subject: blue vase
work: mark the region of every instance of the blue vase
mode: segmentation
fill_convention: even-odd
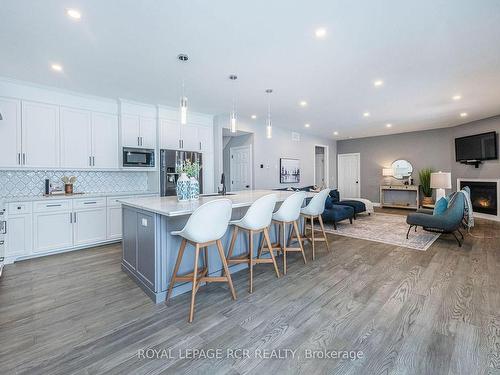
[[[190,198],[190,180],[187,176],[186,173],[181,173],[181,175],[177,181],[176,190],[177,197],[179,201],[188,201]]]
[[[199,198],[200,191],[199,184],[198,180],[195,177],[191,177],[190,180],[190,200],[198,200]]]

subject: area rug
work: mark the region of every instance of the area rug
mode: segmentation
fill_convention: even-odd
[[[420,228],[416,232],[412,229],[407,241],[406,236],[408,228],[408,224],[406,224],[406,216],[402,215],[390,214],[377,213],[369,215],[359,215],[352,225],[347,220],[337,223],[337,230],[334,230],[332,223],[325,223],[325,230],[329,233],[373,241],[424,251],[428,249],[439,236],[439,234],[427,232]]]

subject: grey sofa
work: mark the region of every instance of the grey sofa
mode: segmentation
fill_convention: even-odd
[[[442,215],[433,215],[433,210],[417,210],[417,212],[408,214],[406,222],[409,226],[407,234],[408,239],[410,231],[414,226],[416,228],[420,226],[427,231],[441,233],[449,233],[454,236],[460,247],[462,246],[462,243],[455,233],[456,231],[460,234],[462,241],[464,238],[462,233],[460,230],[460,226],[462,226],[465,212],[465,198],[463,193],[459,192],[452,197],[450,205]]]

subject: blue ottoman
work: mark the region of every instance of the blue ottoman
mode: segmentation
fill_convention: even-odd
[[[322,217],[325,222],[332,222],[335,230],[337,229],[336,223],[337,223],[343,220],[349,219],[349,220],[352,225],[352,220],[354,216],[354,210],[352,207],[335,204],[333,204],[329,209],[326,205]]]
[[[353,200],[342,200],[337,204],[349,206],[353,208],[354,210],[354,219],[356,219],[356,214],[361,213],[366,211],[366,207],[364,203],[359,201]]]

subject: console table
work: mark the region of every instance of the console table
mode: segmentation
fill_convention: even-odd
[[[419,204],[420,199],[419,194],[419,185],[381,185],[380,188],[380,207],[404,208],[409,209],[417,209]]]

